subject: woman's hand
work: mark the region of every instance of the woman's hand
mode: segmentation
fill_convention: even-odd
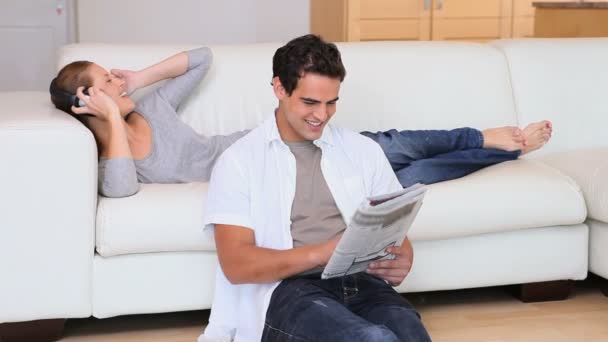
[[[113,118],[120,117],[120,111],[118,106],[114,100],[100,89],[92,87],[88,88],[88,96],[83,93],[84,87],[80,86],[77,90],[76,94],[79,99],[83,101],[86,105],[82,107],[78,107],[72,106],[71,109],[76,115],[90,114],[102,120],[109,120]]]
[[[125,82],[125,90],[129,96],[133,92],[142,87],[142,78],[140,73],[136,71],[116,69],[111,69],[111,74]]]

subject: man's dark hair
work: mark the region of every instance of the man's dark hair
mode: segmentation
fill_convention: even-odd
[[[273,58],[273,78],[278,76],[282,84],[288,95],[291,95],[294,90],[297,86],[298,80],[306,73],[313,73],[339,80],[341,82],[345,79],[346,72],[342,62],[340,53],[335,44],[326,42],[316,35],[309,34],[293,39],[276,51]]]

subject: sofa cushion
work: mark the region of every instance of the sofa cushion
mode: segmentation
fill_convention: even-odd
[[[608,88],[608,70],[605,66],[608,59],[608,38],[564,38],[560,39],[524,39],[495,41],[491,44],[502,50],[507,58],[511,76],[514,98],[520,124],[547,119],[553,121],[555,133],[547,146],[537,152],[538,155],[602,146],[608,146],[608,136],[605,132],[605,128],[608,124],[608,97],[605,93]]]
[[[518,160],[493,166],[459,179],[431,185],[418,217],[410,233],[411,240],[433,240],[520,229],[581,223],[585,219],[586,211],[583,198],[578,187],[572,180],[555,169],[538,162],[527,160]],[[116,199],[100,198],[97,219],[97,252],[103,256],[147,252],[205,250],[215,250],[213,236],[202,229],[202,221],[205,205],[207,189],[207,183],[185,184],[143,184],[139,193],[131,197]]]
[[[339,45],[347,75],[341,87],[337,111],[332,120],[335,124],[359,131],[367,130],[410,129],[450,129],[463,126],[482,128],[517,124],[508,66],[503,53],[490,45],[465,42],[358,42],[354,43],[343,43]]]
[[[412,240],[429,240],[453,238],[487,233],[539,227],[580,224],[586,219],[586,208],[581,191],[576,183],[556,169],[536,161],[519,159],[486,168],[462,178],[430,185],[422,207],[409,235]]]
[[[185,184],[142,184],[139,192],[133,196],[122,198],[113,198],[99,197],[96,228],[96,251],[103,256],[108,256],[135,253],[170,251],[216,250],[212,234],[203,231],[202,217],[206,203],[208,183],[187,183]]]
[[[542,157],[539,160],[559,170],[574,180],[581,188],[587,205],[589,218],[604,222],[608,222],[608,179],[606,176],[608,173],[608,147],[603,148],[583,149],[573,151],[556,153]]]

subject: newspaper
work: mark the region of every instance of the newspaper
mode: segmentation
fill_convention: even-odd
[[[330,258],[321,275],[322,279],[327,279],[365,271],[369,263],[378,260],[394,259],[395,255],[385,252],[388,247],[401,245],[419,210],[427,188],[420,183],[393,193],[368,198],[357,210]]]

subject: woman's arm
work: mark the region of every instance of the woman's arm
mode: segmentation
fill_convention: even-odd
[[[126,126],[123,118],[117,105],[111,97],[107,95],[99,88],[92,87],[88,88],[89,96],[83,94],[84,87],[79,87],[76,92],[79,99],[83,101],[86,105],[82,107],[78,107],[72,106],[71,110],[77,115],[82,115],[87,127],[92,131],[98,144],[100,157],[105,158],[127,157],[132,159],[132,154],[128,142]]]
[[[124,197],[132,195],[139,190],[135,166],[129,144],[125,122],[115,102],[101,90],[93,87],[89,88],[89,97],[83,95],[83,87],[79,87],[76,94],[87,105],[82,107],[71,107],[72,111],[77,115],[81,115],[86,125],[92,132],[98,145],[100,160],[98,166],[98,190],[101,195],[108,197]]]
[[[166,79],[171,79],[158,90],[161,96],[167,100],[176,109],[183,99],[199,84],[206,74],[212,62],[212,53],[209,48],[203,47],[196,49],[179,53],[147,68],[136,72],[116,69],[110,70],[114,75],[125,80],[128,93]]]
[[[123,118],[118,115],[113,117],[108,121],[99,138],[95,137],[98,140],[100,159],[98,166],[98,190],[101,195],[107,197],[125,197],[130,196],[138,192],[139,188],[139,184],[137,178],[136,169],[128,141],[126,126]]]
[[[139,71],[135,71],[116,69],[111,70],[112,74],[124,80],[127,84],[127,92],[131,93],[136,90],[150,85],[162,80],[179,76],[185,73],[188,67],[188,57],[185,52],[181,52],[160,62]]]
[[[101,196],[116,198],[131,196],[139,191],[139,184],[137,178],[136,168],[133,159],[129,158],[119,158],[103,159],[103,158],[99,160],[98,167],[98,191]]]

